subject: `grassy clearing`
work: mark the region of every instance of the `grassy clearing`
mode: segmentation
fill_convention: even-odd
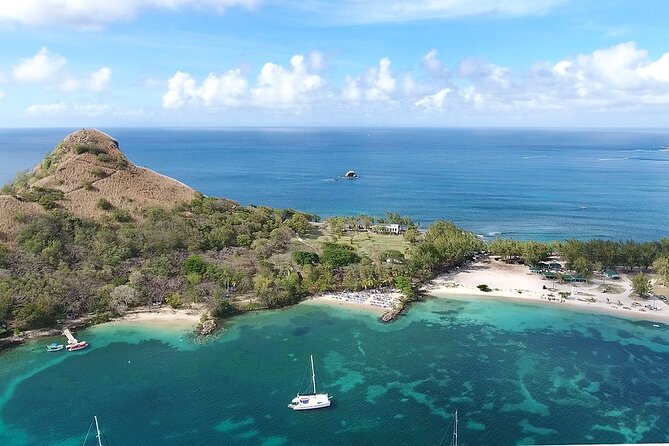
[[[389,250],[396,250],[408,256],[411,245],[402,236],[378,234],[371,232],[349,232],[342,236],[338,236],[330,232],[322,225],[312,225],[310,230],[303,238],[304,242],[314,247],[319,249],[322,244],[328,242],[336,242],[351,245],[360,253],[365,255],[373,259],[377,259],[382,252]],[[307,247],[302,244],[300,249],[304,249]]]

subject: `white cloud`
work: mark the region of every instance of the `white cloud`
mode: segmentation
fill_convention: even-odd
[[[62,102],[57,103],[43,104],[35,104],[26,108],[26,113],[33,115],[56,115],[66,113],[90,117],[91,116],[98,116],[109,112],[112,110],[110,106],[105,104],[73,104]]]
[[[289,69],[273,63],[265,63],[257,79],[257,87],[252,90],[252,95],[257,105],[263,106],[284,105],[289,106],[307,102],[312,94],[321,88],[325,82],[315,71],[323,65],[320,55],[316,57],[311,57],[309,62],[305,63],[304,56],[296,55],[291,58]]]
[[[0,91],[0,99],[3,99],[5,97],[5,93],[1,90]]]
[[[16,82],[25,83],[41,84],[50,90],[54,90],[66,93],[70,93],[84,89],[95,92],[103,91],[107,86],[111,78],[112,70],[108,67],[103,67],[92,72],[87,77],[67,75],[64,68],[67,63],[67,59],[61,55],[50,52],[47,47],[42,47],[34,56],[22,59],[12,67],[13,78]]]
[[[294,56],[288,65],[266,63],[255,77],[237,69],[220,74],[210,74],[205,80],[197,80],[187,72],[177,72],[169,81],[163,99],[163,107],[167,109],[188,106],[194,108],[280,109],[290,107],[298,111],[308,106],[315,117],[330,117],[339,122],[382,122],[411,122],[412,117],[426,122],[431,119],[451,118],[448,122],[468,122],[465,120],[498,119],[516,119],[519,124],[539,120],[541,116],[548,122],[559,114],[568,120],[580,113],[590,116],[594,112],[612,114],[633,110],[646,110],[656,115],[669,105],[669,53],[652,58],[633,41],[560,60],[538,62],[525,69],[513,69],[483,60],[468,58],[450,67],[441,61],[436,50],[430,50],[411,67],[398,71],[387,56],[357,75],[346,74],[338,80],[331,78],[326,86],[321,70],[327,70],[328,62],[320,55]]]
[[[341,95],[344,99],[351,101],[365,100],[374,102],[388,100],[392,97],[396,90],[397,81],[391,69],[391,61],[387,58],[382,58],[379,62],[377,66],[371,67],[361,76],[357,78],[347,76],[344,87],[342,88]]]
[[[57,103],[47,104],[35,104],[27,107],[26,112],[32,115],[39,115],[60,113],[64,112],[68,109],[68,105],[62,102]]]
[[[425,96],[414,103],[418,107],[423,108],[429,111],[435,110],[439,110],[443,109],[446,97],[453,91],[449,88],[444,88],[431,95]]]
[[[421,64],[425,71],[432,76],[437,77],[444,77],[448,75],[448,70],[445,66],[443,62],[437,58],[437,53],[438,53],[436,49],[431,49],[428,53],[424,55],[421,61]]]
[[[582,54],[572,59],[563,60],[555,64],[552,69],[555,80],[563,90],[566,95],[574,94],[580,98],[603,100],[610,103],[631,101],[634,96],[636,102],[641,103],[648,100],[657,100],[657,96],[661,97],[669,92],[669,53],[666,53],[656,60],[649,60],[647,51],[637,48],[636,42],[627,42],[609,48],[597,50],[590,54]],[[650,99],[654,94],[656,99]]]
[[[42,47],[33,57],[21,59],[19,63],[12,68],[14,79],[20,82],[31,83],[38,83],[52,80],[59,71],[66,63],[66,59],[60,55],[50,53],[46,47]]]
[[[163,95],[162,104],[164,108],[173,109],[181,108],[188,103],[202,104],[207,107],[230,107],[240,105],[248,93],[248,83],[239,69],[235,69],[218,76],[212,73],[203,82],[200,87],[190,74],[178,71],[168,82],[168,91]]]
[[[669,83],[669,53],[665,53],[662,57],[657,60],[639,68],[638,72],[642,77],[647,79],[651,79],[662,82]]]
[[[111,78],[112,72],[110,68],[105,66],[91,73],[88,80],[87,85],[90,90],[95,92],[99,92],[105,90]]]
[[[185,8],[207,9],[220,13],[229,8],[236,7],[254,8],[259,4],[259,0],[116,0],[112,1],[84,0],[0,0],[0,21],[16,22],[28,25],[49,25],[68,26],[83,29],[99,29],[113,22],[130,20],[142,10],[149,9],[162,9],[179,10]]]
[[[188,73],[178,71],[168,82],[168,88],[162,99],[163,108],[178,109],[190,103],[194,105],[202,105],[209,108],[250,106],[255,107],[291,107],[311,102],[324,85],[324,80],[315,72],[325,65],[321,55],[318,53],[310,55],[307,62],[302,54],[291,57],[289,68],[269,62],[264,64],[257,77],[256,85],[252,87],[240,69],[230,70],[220,75],[211,74],[200,84]]]
[[[382,0],[372,1],[350,0],[341,0],[334,2],[320,0],[298,1],[289,2],[295,7],[310,11],[328,21],[343,23],[364,23],[405,22],[421,20],[450,19],[459,17],[489,15],[508,17],[540,15],[547,13],[567,0],[419,0],[408,1],[404,0]]]

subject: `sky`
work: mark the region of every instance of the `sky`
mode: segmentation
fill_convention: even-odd
[[[91,0],[0,0],[0,127],[197,127],[356,126],[517,127],[669,127],[669,1],[662,0]]]

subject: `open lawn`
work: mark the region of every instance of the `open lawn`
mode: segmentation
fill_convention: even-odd
[[[351,245],[360,253],[368,256],[373,259],[378,259],[379,254],[388,250],[396,250],[408,257],[409,251],[411,245],[400,235],[390,235],[378,234],[371,232],[347,232],[342,236],[338,236],[332,233],[322,224],[316,224],[311,226],[309,232],[302,238],[305,243],[319,250],[321,245],[327,242],[334,242]],[[307,248],[302,244],[302,249]]]

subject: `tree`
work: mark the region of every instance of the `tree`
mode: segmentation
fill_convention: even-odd
[[[593,265],[585,256],[579,256],[574,262],[573,267],[576,272],[582,276],[587,280],[591,278],[593,273]]]
[[[405,261],[405,257],[403,253],[397,250],[393,249],[389,249],[382,252],[379,256],[379,260],[382,262],[394,263],[403,264]]]
[[[320,260],[318,254],[312,252],[306,251],[296,251],[292,253],[292,258],[295,263],[301,266],[318,264]]]
[[[321,262],[328,265],[333,268],[343,267],[352,263],[356,263],[361,259],[355,252],[353,247],[337,243],[324,243],[322,250],[322,254],[320,258]]]
[[[62,307],[49,297],[40,297],[29,301],[18,311],[18,323],[24,328],[51,326],[55,324],[57,318],[62,312]]]
[[[547,244],[534,241],[530,241],[522,244],[520,250],[523,258],[526,264],[531,265],[535,265],[539,262],[547,259],[550,255],[550,248]]]
[[[412,285],[411,278],[404,276],[400,276],[395,279],[394,286],[409,300],[413,300],[416,296],[416,292]]]
[[[418,230],[413,227],[409,227],[403,236],[404,239],[411,244],[413,244],[417,243],[420,238],[420,234]]]
[[[633,289],[638,296],[643,297],[649,294],[652,288],[651,285],[650,278],[646,275],[642,273],[639,273],[632,278],[632,283]]]
[[[127,285],[121,285],[116,287],[111,291],[110,300],[110,306],[113,311],[118,314],[123,314],[129,307],[138,304],[139,293],[133,288]]]
[[[300,213],[296,213],[286,222],[287,226],[299,235],[304,235],[307,231],[309,227],[309,222],[306,216]]]
[[[183,266],[186,275],[196,273],[203,276],[206,272],[208,267],[208,263],[199,256],[193,255],[188,257],[184,263]]]
[[[662,282],[664,286],[669,286],[669,257],[660,257],[653,262],[652,267],[655,272],[658,276]]]
[[[0,322],[8,320],[11,318],[14,301],[13,297],[8,293],[10,292],[3,293],[3,288],[1,283],[0,286]],[[7,291],[9,291],[9,287],[7,287]]]

